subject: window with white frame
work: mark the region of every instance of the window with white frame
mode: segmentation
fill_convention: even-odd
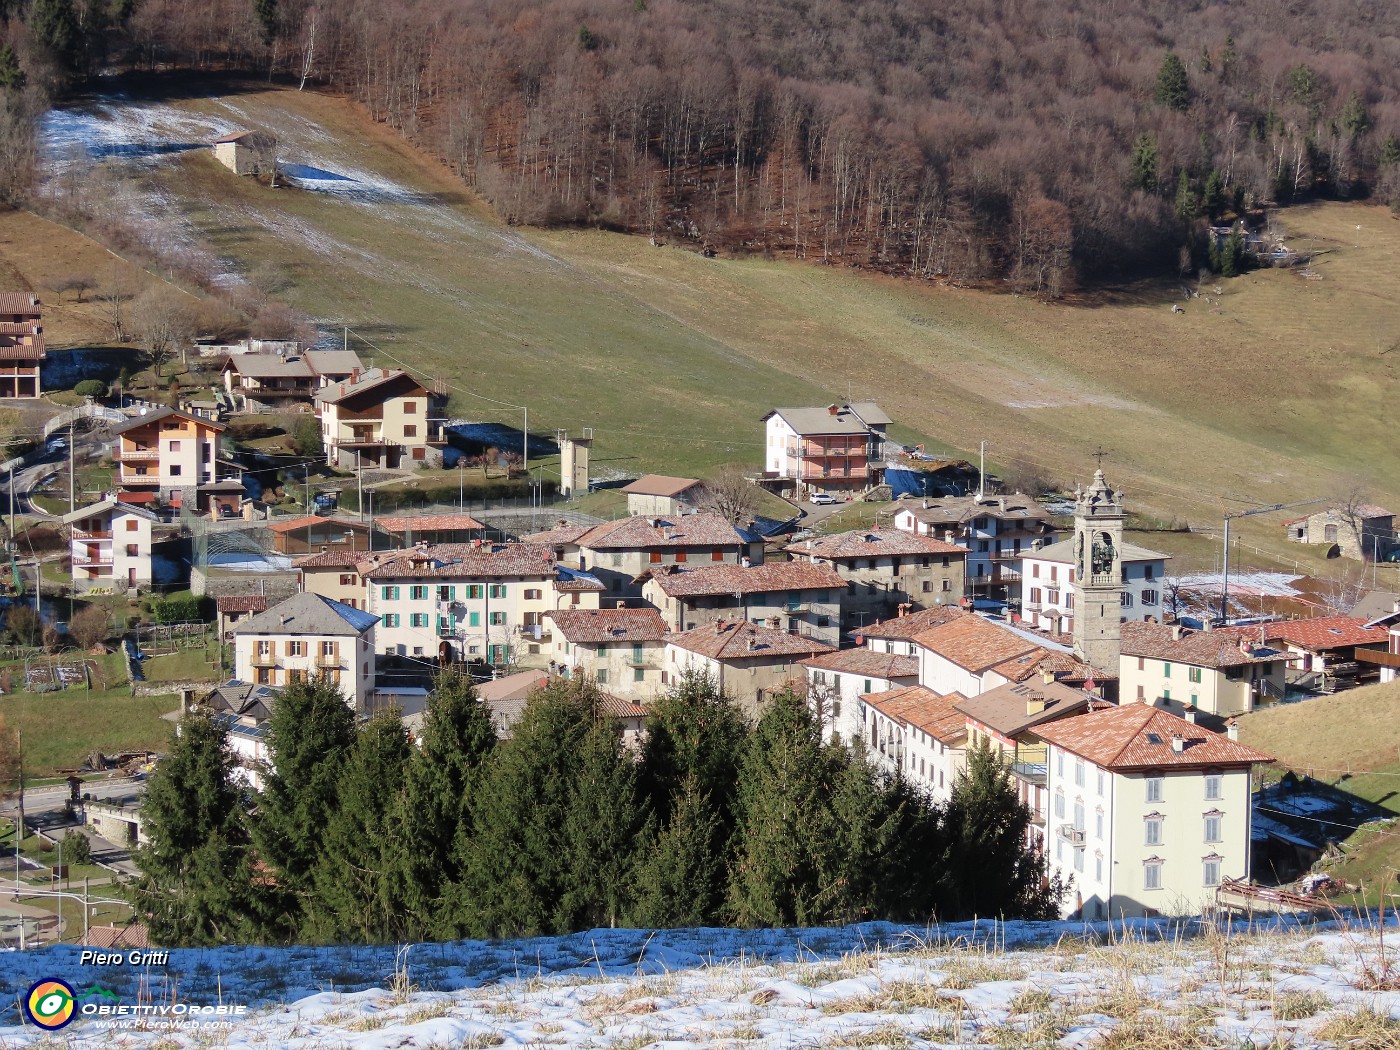
[[[1141,601],[1143,605],[1150,605],[1154,606],[1158,604],[1158,592],[1154,589],[1144,589],[1141,594]]]
[[[1101,797],[1105,792],[1105,788],[1106,776],[1104,771],[1100,769],[1096,773],[1096,792]]]
[[[1101,809],[1096,811],[1095,818],[1095,833],[1097,839],[1104,839],[1104,813]]]
[[[1203,886],[1208,887],[1214,887],[1219,886],[1221,879],[1221,858],[1217,856],[1211,856],[1203,859]]]
[[[1150,777],[1145,779],[1145,801],[1149,803],[1161,802],[1163,797],[1164,783],[1164,778],[1159,777]]]
[[[1160,845],[1162,841],[1163,818],[1159,815],[1152,815],[1144,818],[1144,844],[1150,846]]]
[[[1083,787],[1085,783],[1085,764],[1083,758],[1076,758],[1075,763],[1074,778],[1074,782],[1077,787]]]
[[[1057,791],[1054,800],[1054,813],[1056,818],[1063,819],[1065,815],[1065,795],[1061,792]]]
[[[1144,862],[1143,884],[1144,890],[1158,890],[1162,888],[1162,873],[1163,861],[1154,858]]]
[[[1102,882],[1103,878],[1103,856],[1100,852],[1095,854],[1095,877],[1096,881]]]
[[[1076,830],[1083,831],[1085,827],[1085,809],[1082,801],[1077,799],[1075,802],[1073,810],[1074,815],[1073,820],[1073,825]]]

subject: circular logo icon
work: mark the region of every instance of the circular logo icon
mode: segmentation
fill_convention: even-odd
[[[25,1000],[26,1012],[30,1021],[38,1027],[51,1031],[63,1028],[73,1020],[75,1012],[74,991],[70,985],[59,979],[43,979],[32,985]]]

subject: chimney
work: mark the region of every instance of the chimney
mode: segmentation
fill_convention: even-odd
[[[829,415],[833,416],[838,416],[840,413],[840,408],[835,404],[830,404],[827,408]]]
[[[901,617],[907,616],[910,612],[912,608],[912,603],[900,603],[897,607],[898,616]]]
[[[1226,724],[1226,734],[1228,739],[1234,742],[1238,742],[1239,738],[1239,728],[1237,720],[1231,719]]]
[[[290,618],[285,615],[279,616],[279,621],[280,625],[284,626],[288,623]]]
[[[356,367],[352,369],[350,381],[353,384],[359,381],[360,375],[360,369]]]
[[[1054,672],[1050,669],[1042,666],[1040,670],[1041,679],[1043,683],[1049,685],[1055,682]]]
[[[751,567],[751,559],[747,556],[741,557],[741,567],[747,569]]]
[[[1241,654],[1248,656],[1252,655],[1251,645],[1248,639],[1242,636],[1238,642],[1238,647]]]
[[[1042,713],[1046,710],[1047,704],[1044,695],[1032,693],[1028,698],[1026,704],[1026,714],[1030,716]]]
[[[950,529],[945,530],[945,541],[951,544],[955,543],[956,535],[954,531]]]
[[[1181,641],[1183,634],[1183,630],[1180,624],[1176,624],[1171,627],[1172,639],[1174,641]]]
[[[1183,754],[1185,747],[1185,741],[1183,736],[1179,734],[1174,734],[1172,738],[1172,751],[1176,754]]]
[[[760,647],[760,643],[756,637],[751,637],[748,642],[748,651],[752,652],[757,651]]]
[[[1188,705],[1184,708],[1183,715],[1188,722],[1192,724],[1197,724],[1197,720],[1198,712],[1197,708],[1191,705]]]
[[[1214,629],[1214,623],[1212,619],[1206,618],[1203,622],[1202,631],[1208,633]]]
[[[715,621],[716,632],[720,633],[724,631],[726,627],[726,621],[721,618]]]
[[[328,546],[323,544],[320,548],[320,553],[324,554],[328,552]]]
[[[617,600],[614,606],[618,609],[626,609],[626,604],[625,600]]]

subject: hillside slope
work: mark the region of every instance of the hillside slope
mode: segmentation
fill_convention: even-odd
[[[227,1030],[166,1029],[156,1017],[141,1029],[115,1033],[81,1017],[60,1036],[65,1047],[255,1048],[557,1047],[779,1050],[785,1048],[1055,1047],[1136,1050],[1347,1047],[1387,1050],[1400,1046],[1399,966],[1364,921],[1349,931],[1335,922],[1307,931],[1181,927],[1157,921],[1116,930],[1072,924],[969,924],[912,930],[881,924],[811,930],[596,930],[561,939],[421,945],[409,948],[227,949],[174,951],[165,968],[76,967],[76,948],[0,955],[0,970],[12,988],[62,974],[90,995],[89,980],[108,991],[101,1001],[244,1005],[250,1010]],[[0,1033],[7,1047],[57,1045],[33,1028],[19,1029],[12,1004]]]
[[[1172,314],[1175,286],[1141,285],[1076,306],[911,283],[803,264],[717,259],[604,232],[522,230],[501,225],[445,171],[340,99],[255,86],[226,95],[147,104],[112,98],[52,116],[45,127],[52,186],[89,186],[170,244],[208,246],[215,265],[243,275],[276,271],[281,294],[335,331],[344,323],[382,348],[379,363],[406,362],[452,383],[455,412],[514,422],[521,414],[481,398],[530,405],[532,429],[595,426],[602,458],[644,469],[689,472],[730,460],[760,461],[762,412],[775,405],[821,403],[851,395],[878,398],[906,429],[965,450],[987,439],[993,464],[1031,460],[1063,478],[1084,477],[1093,447],[1110,449],[1109,468],[1137,505],[1209,521],[1217,518],[1228,496],[1280,503],[1335,491],[1338,474],[1369,478],[1375,501],[1400,499],[1400,470],[1380,421],[1400,391],[1400,354],[1391,354],[1400,289],[1400,225],[1380,207],[1329,205],[1286,213],[1293,240],[1335,249],[1316,263],[1318,282],[1282,270],[1249,274]],[[216,133],[243,126],[269,127],[313,189],[270,189],[219,168],[202,144]],[[1277,537],[1277,523],[1258,520],[1259,535]]]

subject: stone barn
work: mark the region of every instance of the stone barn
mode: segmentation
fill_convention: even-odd
[[[217,160],[238,175],[275,175],[275,162],[277,139],[269,133],[257,131],[243,131],[224,136],[214,141],[213,146]]]

